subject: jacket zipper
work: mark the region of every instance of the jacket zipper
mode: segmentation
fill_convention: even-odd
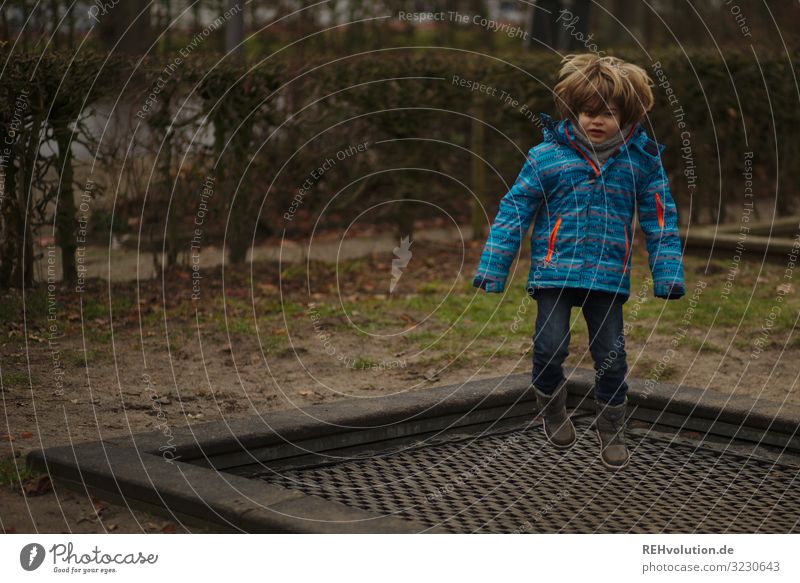
[[[572,139],[569,135],[569,131],[566,131],[565,134],[572,147],[590,164],[597,178],[600,174],[600,171],[591,158],[586,155],[583,151]]]
[[[589,163],[595,173],[595,177],[599,177],[600,173],[600,170],[591,158],[585,154],[582,148],[575,143],[570,136],[568,130],[564,132],[564,133],[571,146]],[[636,129],[636,125],[634,125],[629,132],[627,136],[625,136],[622,142],[609,157],[616,155],[622,146],[626,144]]]
[[[546,254],[545,261],[546,263],[550,261],[552,255],[557,233],[561,222],[561,217],[559,216],[552,230],[549,238],[547,256]]]
[[[628,238],[627,225],[622,225],[624,226],[625,240],[625,257],[623,263],[623,273],[627,273],[629,271],[628,264],[628,259],[630,250],[630,246]]]
[[[657,213],[658,223],[662,230],[664,225],[663,212],[663,206],[657,191],[655,194],[655,201]]]

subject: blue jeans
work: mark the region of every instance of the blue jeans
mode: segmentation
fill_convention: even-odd
[[[537,302],[536,330],[534,336],[532,383],[538,389],[547,394],[552,393],[565,378],[562,365],[569,352],[571,308],[576,305],[582,306],[582,312],[588,328],[590,349],[596,372],[594,390],[595,399],[616,406],[624,401],[628,388],[625,378],[627,370],[623,323],[623,304],[628,298],[607,292],[577,288],[538,288],[531,294]]]

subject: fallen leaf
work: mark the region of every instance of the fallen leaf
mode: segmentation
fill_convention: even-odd
[[[27,439],[33,437],[33,433],[28,431],[22,431],[24,432],[20,432],[20,438]]]
[[[52,488],[52,484],[48,475],[43,475],[38,477],[30,479],[23,483],[22,486],[23,492],[28,496],[39,496],[48,493]]]
[[[95,511],[97,515],[101,515],[108,507],[108,503],[98,499],[92,497],[92,501]]]
[[[161,528],[161,532],[167,534],[171,534],[176,532],[176,525],[172,523],[168,523]]]

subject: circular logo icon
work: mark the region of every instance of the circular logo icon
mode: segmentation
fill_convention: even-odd
[[[34,571],[43,563],[45,556],[45,550],[43,546],[37,543],[30,543],[23,547],[20,553],[20,563],[23,569],[27,571]]]

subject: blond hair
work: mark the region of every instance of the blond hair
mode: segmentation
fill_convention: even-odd
[[[654,96],[651,88],[654,84],[643,68],[613,56],[602,56],[588,54],[567,55],[562,59],[558,82],[554,88],[556,105],[561,116],[576,120],[579,113],[597,114],[615,105],[621,114],[621,127],[631,122],[637,122],[653,108]]]

